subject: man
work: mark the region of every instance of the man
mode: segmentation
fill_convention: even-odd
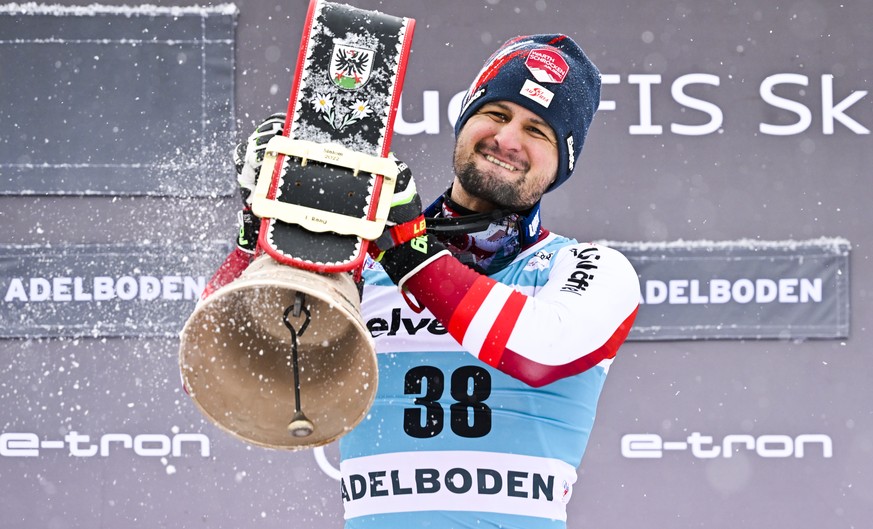
[[[578,46],[564,35],[537,35],[509,40],[491,56],[467,92],[455,129],[454,180],[448,191],[424,212],[428,230],[412,239],[400,235],[421,220],[421,204],[408,171],[402,171],[386,233],[375,242],[376,250],[363,271],[362,314],[377,345],[380,385],[368,418],[340,441],[343,502],[347,528],[566,528],[566,507],[593,424],[596,405],[608,368],[632,326],[640,297],[638,277],[627,259],[612,249],[559,236],[541,228],[539,206],[542,195],[559,187],[571,176],[599,101],[600,74]],[[250,138],[242,173],[257,175],[258,151],[281,126],[281,116],[274,116]],[[229,265],[212,284],[218,286],[237,274],[238,265]],[[242,239],[254,240],[251,227]]]

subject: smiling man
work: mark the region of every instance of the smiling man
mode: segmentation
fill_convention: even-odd
[[[629,261],[614,249],[553,234],[540,225],[540,199],[571,177],[599,102],[600,74],[576,43],[565,35],[536,35],[511,39],[491,56],[468,90],[455,130],[454,179],[449,189],[423,212],[409,168],[402,164],[387,230],[373,244],[377,249],[364,267],[361,311],[376,344],[379,370],[377,394],[369,415],[340,441],[342,482],[340,487],[347,529],[476,528],[565,529],[566,509],[593,425],[597,403],[608,369],[631,328],[640,300],[639,280]],[[268,139],[280,131],[284,115],[270,117],[238,152],[241,186],[249,188]],[[236,276],[248,258],[238,254],[213,278],[213,288]],[[245,211],[241,241],[256,241],[250,211]]]
[[[459,203],[466,204],[469,209],[479,211],[493,210],[498,207],[520,210],[529,208],[536,204],[554,180],[557,173],[557,138],[551,128],[534,113],[515,103],[499,101],[486,104],[469,118],[458,136],[455,153],[455,169],[456,173],[453,197]]]
[[[365,268],[362,310],[377,344],[380,384],[370,416],[341,440],[342,493],[348,528],[566,528],[566,507],[593,424],[597,402],[608,369],[634,320],[640,298],[638,277],[626,258],[612,249],[559,236],[541,227],[539,205],[543,194],[557,188],[571,176],[599,101],[600,74],[574,41],[563,35],[538,35],[511,39],[492,55],[467,92],[455,129],[454,180],[448,191],[424,212],[428,232],[407,242],[401,242],[402,225],[418,223],[420,207],[412,182],[399,188],[397,206],[389,218],[399,224],[377,242],[383,252]]]

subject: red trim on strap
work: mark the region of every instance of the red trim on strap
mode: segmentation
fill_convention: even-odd
[[[489,331],[489,338],[483,345],[479,355],[479,359],[492,366],[497,367],[506,349],[506,345],[511,334],[518,320],[527,298],[519,292],[513,290],[509,297],[502,308],[497,318]]]
[[[310,0],[305,19],[298,52],[295,73],[292,83],[291,96],[289,100],[286,112],[286,122],[283,131],[283,135],[290,137],[291,125],[293,123],[299,98],[303,72],[304,72],[312,30],[315,22],[315,12],[320,0]]]
[[[296,110],[300,96],[302,77],[305,67],[312,30],[315,20],[315,12],[320,0],[310,0],[303,28],[292,85],[291,93],[286,111],[286,117],[282,135],[291,138],[291,128],[294,121]],[[280,154],[276,159],[271,178],[271,183],[267,193],[267,198],[272,200],[276,197],[281,169],[284,165],[285,154]]]
[[[394,88],[391,95],[391,100],[386,118],[386,129],[382,137],[381,157],[389,157],[394,122],[402,91],[403,84],[415,26],[415,20],[407,18],[403,42],[400,55],[398,59],[398,67],[394,79]],[[384,179],[384,175],[376,175],[371,203],[367,215],[367,220],[374,220],[376,216]],[[362,244],[367,245],[370,241],[362,240]]]
[[[393,130],[396,113],[398,109],[404,81],[415,28],[415,19],[406,18],[406,25],[404,37],[400,55],[398,59],[398,69],[395,78],[395,88],[392,94],[392,98],[389,108],[387,119],[387,123],[381,155],[383,157],[388,157],[390,150],[390,145],[393,134]]]
[[[454,337],[459,344],[462,343],[467,330],[472,320],[491,291],[496,282],[484,276],[478,276],[476,280],[469,288],[452,313],[447,326],[450,335]]]

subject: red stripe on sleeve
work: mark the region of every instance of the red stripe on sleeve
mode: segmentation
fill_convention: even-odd
[[[444,256],[433,261],[408,279],[405,286],[418,302],[428,308],[441,323],[447,328],[452,315],[461,304],[464,298],[482,276],[450,256]],[[487,281],[497,283],[486,277]]]
[[[489,338],[483,345],[479,355],[479,359],[490,365],[495,367],[499,364],[506,349],[506,345],[519,317],[527,298],[519,292],[513,290],[497,317],[488,334]]]
[[[501,359],[501,365],[497,368],[533,387],[540,387],[560,379],[576,375],[585,371],[595,366],[605,359],[614,358],[619,348],[626,339],[638,311],[638,307],[633,312],[616,330],[606,343],[594,350],[575,360],[563,365],[545,365],[526,358],[510,350],[506,350]]]
[[[614,358],[616,355],[619,348],[625,341],[631,329],[637,315],[639,309],[638,305],[634,310],[619,326],[603,347],[606,351],[604,358]]]
[[[207,283],[204,290],[201,295],[201,299],[205,299],[211,295],[215,291],[237,279],[249,265],[253,256],[235,247],[226,258]]]
[[[458,305],[452,313],[447,326],[449,333],[458,343],[462,343],[467,330],[472,320],[496,282],[484,276],[479,276],[470,287],[465,294]]]

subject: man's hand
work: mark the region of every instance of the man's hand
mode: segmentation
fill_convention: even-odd
[[[373,257],[382,264],[383,268],[395,284],[401,287],[408,278],[429,263],[444,254],[449,254],[445,247],[432,236],[426,233],[425,219],[422,213],[422,206],[411,171],[405,163],[397,161],[399,172],[385,230],[379,238],[372,242],[370,252]]]
[[[207,283],[200,298],[204,300],[215,291],[237,279],[248,266],[257,248],[260,219],[254,215],[251,209],[251,195],[254,191],[259,170],[264,158],[267,144],[272,137],[282,132],[286,114],[277,113],[270,116],[258,126],[245,142],[238,143],[233,152],[233,161],[239,184],[243,207],[237,214],[239,229],[234,250],[229,254]]]
[[[282,132],[285,119],[285,113],[277,113],[270,116],[259,125],[246,141],[238,144],[233,153],[233,159],[240,188],[240,194],[243,201],[243,207],[238,213],[238,219],[239,233],[237,239],[237,245],[239,249],[248,254],[252,254],[256,251],[260,224],[260,220],[254,214],[251,209],[252,195],[255,189],[258,175],[265,155],[267,143],[276,135]]]
[[[249,206],[245,206],[238,212],[237,217],[239,231],[236,243],[238,248],[248,254],[254,254],[256,250],[259,235],[260,219],[254,214]]]
[[[248,138],[246,142],[242,142],[237,145],[233,153],[234,163],[237,173],[241,196],[245,205],[250,207],[257,180],[265,155],[267,144],[273,137],[282,133],[286,117],[286,113],[275,113],[264,120]]]
[[[370,252],[375,259],[379,260],[382,253],[414,238],[425,234],[425,221],[422,212],[422,206],[411,171],[406,163],[397,160],[398,173],[390,208],[385,229],[380,237],[374,241]]]

